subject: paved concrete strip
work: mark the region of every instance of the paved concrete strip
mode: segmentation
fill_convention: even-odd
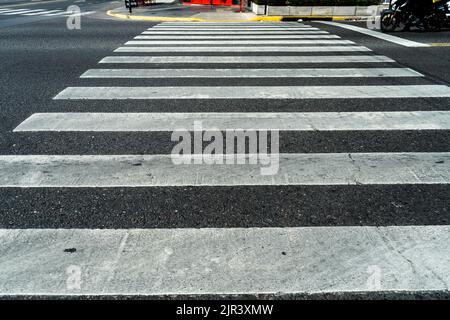
[[[10,155],[0,156],[0,187],[41,188],[149,187],[186,186],[305,185],[387,185],[410,184],[450,184],[450,153],[371,153],[275,154],[234,154],[234,144],[232,154],[161,155]],[[176,137],[183,136],[180,140],[186,141],[188,133],[175,133]],[[252,143],[256,143],[256,136]]]
[[[450,285],[450,226],[394,226],[384,227],[344,226],[338,227],[242,228],[157,229],[0,229],[0,295],[136,295],[153,296],[166,295],[245,294],[311,294],[320,293],[400,291],[447,291]],[[70,248],[76,248],[74,253],[63,252]]]
[[[335,22],[325,21],[317,21],[321,23],[334,26],[354,31],[374,37],[400,45],[407,47],[429,47],[430,45],[409,40],[391,35],[377,31],[348,24],[344,24]]]
[[[125,45],[192,45],[258,45],[271,45],[275,44],[280,45],[310,44],[341,44],[354,44],[354,42],[347,40],[280,40],[271,40],[261,39],[259,40],[194,40],[190,40],[186,41],[180,40],[167,40],[163,41],[157,40],[132,40],[125,43]]]
[[[248,47],[244,46],[214,47],[209,46],[207,47],[189,47],[185,46],[181,47],[129,47],[120,47],[113,51],[116,52],[223,52],[295,52],[367,52],[372,51],[368,48],[363,46],[286,46],[282,47],[270,46],[254,46]]]
[[[281,35],[175,35],[177,36],[164,35],[160,36],[156,35],[139,35],[133,38],[135,39],[148,40],[161,40],[165,39],[170,40],[185,40],[189,39],[204,40],[231,39],[239,40],[242,39],[252,39],[256,40],[261,39],[321,39],[338,39],[341,37],[334,35],[311,34],[303,35],[293,35],[289,34],[287,35],[283,34]]]
[[[196,87],[192,86],[178,87],[68,87],[58,94],[54,99],[91,99],[104,100],[127,99],[346,99],[359,98],[363,99],[372,98],[408,98],[445,97],[450,98],[450,87],[443,85],[375,85],[373,86],[237,86],[206,86]]]
[[[193,35],[200,35],[204,34],[211,35],[256,35],[265,34],[278,35],[282,35],[289,34],[287,35],[304,34],[330,34],[326,31],[311,31],[307,30],[288,32],[289,33],[277,31],[191,31],[188,32],[184,31],[158,31],[152,30],[150,31],[145,31],[141,34],[154,35],[184,35],[188,34]]]
[[[314,68],[308,68],[304,69],[91,69],[82,74],[80,78],[305,78],[328,77],[421,77],[423,75],[409,68],[342,68],[336,69]]]
[[[252,130],[307,131],[322,131],[399,130],[450,130],[450,111],[416,111],[414,112],[344,112],[338,113],[330,112],[294,113],[35,113],[15,128],[15,132],[39,131],[112,132],[120,131],[129,132],[149,132],[185,130],[200,130],[195,128],[196,123],[201,125],[201,130],[231,130],[235,129]]]
[[[165,64],[178,63],[182,64],[191,63],[204,64],[202,63],[213,64],[224,63],[233,64],[237,63],[246,64],[256,64],[267,63],[271,64],[288,63],[377,63],[396,62],[386,56],[364,55],[350,56],[340,55],[338,56],[259,56],[250,60],[248,56],[108,56],[102,59],[99,63],[131,63],[135,64],[140,63],[152,63]]]

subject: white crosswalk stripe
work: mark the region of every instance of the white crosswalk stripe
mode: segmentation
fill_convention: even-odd
[[[251,35],[256,36],[261,34],[272,35],[276,35],[281,36],[279,31],[261,31],[257,30],[253,31],[188,31],[190,32],[182,31],[157,31],[150,29],[150,30],[142,32],[142,34],[151,35],[187,35],[185,34],[194,35],[208,35],[212,36],[217,35]],[[328,32],[316,29],[313,30],[290,31],[288,35],[309,34],[328,34]]]
[[[0,14],[5,15],[13,15],[25,13],[32,11],[34,10],[22,9],[15,9],[17,10],[12,10],[1,12]]]
[[[257,59],[251,60],[246,56],[111,56],[103,58],[99,63],[123,63],[128,64],[132,63],[137,64],[162,64],[185,63],[195,63],[199,64],[212,63],[219,63],[234,64],[238,63],[245,64],[258,64],[267,63],[271,64],[290,63],[389,63],[395,61],[385,56],[371,56],[359,55],[355,56],[345,55],[340,55],[338,56],[259,56]]]
[[[196,121],[201,121],[202,130],[219,130],[223,131],[238,128],[246,130],[331,131],[348,130],[354,131],[365,130],[450,130],[450,111],[425,111],[407,112],[402,112],[338,112],[291,113],[173,113],[37,113],[32,115],[17,127],[14,131],[18,132],[35,131],[122,131],[126,132],[139,131],[166,131],[194,129]]]
[[[17,14],[24,15],[36,14],[40,14],[45,10],[41,9],[36,9],[32,10],[27,10],[15,12],[4,13],[0,13],[0,14],[9,15],[13,15]]]
[[[0,230],[0,293],[56,295],[141,295],[158,296],[162,294],[210,294],[214,295],[235,294],[281,294],[339,292],[394,291],[420,291],[447,290],[450,279],[448,260],[448,244],[450,240],[450,226],[412,226],[366,227],[351,226],[345,227],[251,228],[156,229],[105,230],[65,229],[38,229]],[[66,286],[67,273],[66,266],[80,266],[83,282],[77,292]],[[384,277],[378,286],[368,280],[369,273],[375,266]],[[114,277],[111,277],[111,268],[105,267],[105,261],[116,261],[119,249],[123,249],[114,269]],[[72,255],[64,254],[64,248],[85,248]]]
[[[167,40],[163,41],[149,40],[132,40],[127,42],[126,45],[130,44],[131,45],[254,45],[267,44],[274,45],[315,44],[354,44],[354,42],[347,40],[326,40],[322,39],[308,40],[274,40],[256,39],[254,40],[202,40],[198,41],[194,40],[177,40],[171,41]]]
[[[229,26],[225,27],[219,26],[210,26],[206,27],[198,26],[186,26],[181,28],[176,26],[156,26],[151,29],[158,30],[164,30],[189,31],[193,30],[210,31],[215,31],[246,30],[252,30],[269,31],[273,30],[284,31],[290,31],[313,30],[318,30],[318,28],[300,27],[289,27],[267,26],[262,27],[256,26],[250,26],[246,27],[238,26]]]
[[[145,187],[168,186],[212,186],[271,185],[275,186],[292,185],[344,185],[439,184],[450,184],[450,153],[378,153],[332,154],[272,154],[267,156],[269,163],[265,165],[255,161],[264,156],[253,154],[243,154],[185,155],[179,156],[180,163],[174,163],[174,155],[100,155],[74,156],[70,155],[56,156],[37,155],[17,156],[0,156],[0,187]],[[278,170],[275,174],[258,174],[265,168]],[[245,164],[239,164],[237,159],[241,159]]]
[[[299,23],[291,24],[285,23],[281,25],[277,22],[260,21],[252,22],[241,22],[237,21],[233,22],[230,21],[225,23],[219,22],[208,21],[194,22],[172,22],[167,21],[159,23],[158,26],[202,26],[202,27],[214,25],[215,26],[232,26],[237,25],[246,27],[247,26],[257,26],[261,27],[266,26],[275,26],[279,27],[292,25],[301,26],[310,26],[303,23]]]
[[[56,96],[54,99],[101,99],[107,100],[118,99],[352,99],[375,98],[405,98],[444,97],[450,98],[450,87],[443,85],[402,85],[396,86],[384,85],[382,86],[270,86],[254,86],[236,87],[232,86],[220,87],[195,87],[191,86],[185,87],[75,87],[68,87]]]
[[[263,39],[318,39],[337,39],[341,37],[334,35],[310,34],[305,35],[303,34],[300,35],[276,35],[278,36],[270,35],[213,35],[174,35],[176,36],[169,35],[161,35],[163,36],[155,35],[141,35],[134,37],[134,39],[151,40],[155,40],[168,39],[172,40],[205,39],[207,40],[212,39],[214,40],[219,39],[233,39],[237,40],[246,39],[252,39],[256,40]]]
[[[23,15],[30,16],[41,15],[45,15],[53,13],[57,13],[61,14],[65,13],[65,11],[59,10],[45,10],[47,11],[41,10],[40,12],[30,13],[28,13]]]
[[[189,46],[177,47],[155,47],[151,46],[141,47],[126,46],[117,48],[114,52],[145,52],[149,53],[154,52],[192,52],[213,53],[222,52],[220,53],[229,52],[244,52],[248,53],[253,52],[365,52],[372,51],[368,48],[363,46],[351,46],[347,45],[335,46],[279,46],[257,46],[255,45],[250,47],[242,46],[237,46],[219,47],[215,46],[199,47],[201,46],[193,47]]]
[[[51,10],[43,9],[16,9],[8,10],[4,9],[0,11],[0,15],[10,16],[21,15],[19,16],[36,17],[34,16],[41,17],[50,17],[67,16],[71,16],[73,17],[87,15],[94,13],[94,11],[90,11],[77,13],[71,13],[64,10],[58,9]]]
[[[98,62],[103,68],[92,68],[80,75],[83,86],[66,87],[54,97],[54,104],[75,100],[65,105],[63,112],[34,113],[17,125],[13,134],[48,134],[70,136],[90,132],[103,133],[113,136],[130,133],[138,135],[168,133],[178,136],[206,132],[230,132],[246,130],[247,138],[262,131],[284,134],[330,134],[346,132],[350,134],[398,134],[432,131],[438,135],[450,129],[450,111],[390,110],[389,103],[378,109],[382,101],[441,99],[445,102],[450,98],[450,87],[433,82],[416,70],[400,66],[391,58],[373,53],[370,49],[311,26],[288,23],[181,23],[169,22],[152,27],[129,41]],[[338,226],[345,206],[334,213],[337,225],[313,227],[271,227],[135,229],[0,229],[0,294],[75,294],[65,286],[67,265],[90,266],[78,294],[134,295],[251,294],[278,294],[448,290],[450,283],[449,260],[450,226],[363,226],[358,219],[355,226]],[[285,153],[271,147],[272,153],[257,153],[249,147],[246,155],[220,142],[215,154],[201,154],[194,148],[194,154],[59,154],[0,155],[0,188],[16,188],[22,190],[53,188],[180,188],[180,193],[195,187],[201,192],[209,187],[238,188],[283,188],[298,186],[306,189],[329,185],[336,189],[347,188],[410,186],[450,186],[450,153],[441,150],[422,152],[335,152]],[[354,101],[362,101],[353,112],[322,111],[298,112],[301,107],[318,106],[323,102]],[[384,276],[375,288],[368,282],[368,269],[377,267]],[[83,100],[100,105],[105,111],[88,110],[80,113],[77,104]],[[67,256],[62,251],[68,247],[82,247],[80,254]],[[133,112],[134,104],[113,100],[135,100],[145,112]],[[271,112],[261,112],[256,106],[261,101],[271,106]],[[221,108],[220,112],[202,112],[205,105]],[[187,103],[182,112],[170,109],[177,103]],[[104,266],[106,261],[117,261],[114,272]],[[211,79],[211,84],[199,86],[198,79]],[[139,68],[121,68],[113,64],[127,65],[139,64]],[[287,98],[286,106],[275,104]],[[202,64],[201,68],[188,68],[193,64]],[[370,214],[377,214],[377,208],[373,207]],[[244,68],[235,64],[251,64]]]
[[[282,26],[276,24],[264,23],[255,23],[257,24],[247,23],[242,24],[234,23],[227,23],[226,25],[220,24],[200,24],[196,22],[191,24],[189,24],[184,22],[180,25],[174,24],[170,24],[162,23],[152,27],[148,29],[180,28],[189,29],[205,29],[212,28],[216,29],[229,28],[245,28],[250,30],[257,29],[275,29],[279,30],[300,29],[306,29],[317,28],[310,25],[301,24],[299,23],[291,25],[286,24]]]
[[[337,69],[325,68],[305,68],[303,69],[92,69],[85,72],[80,78],[310,78],[317,77],[321,78],[330,77],[359,77],[363,78],[368,77],[418,77],[423,75],[409,68],[341,68]]]
[[[255,26],[254,28],[250,27],[242,27],[210,28],[194,28],[184,27],[180,28],[176,27],[155,27],[147,29],[147,31],[156,32],[154,33],[163,32],[168,32],[166,31],[175,32],[183,32],[187,33],[206,32],[210,33],[213,32],[228,32],[226,33],[233,32],[251,32],[255,31],[256,33],[265,32],[287,32],[285,33],[296,32],[319,31],[320,29],[311,27],[307,28],[301,27],[303,28],[294,27],[296,28],[284,28],[272,27],[268,28]]]
[[[6,9],[1,9],[0,12],[4,13],[5,12],[18,12],[28,10],[30,9],[23,9],[25,8],[20,9],[16,9],[4,8]]]

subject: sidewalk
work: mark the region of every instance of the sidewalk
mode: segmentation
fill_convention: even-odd
[[[265,21],[281,21],[282,16],[258,16],[252,12],[247,12],[241,13],[238,8],[212,6],[198,5],[184,6],[174,1],[170,4],[158,4],[151,6],[132,8],[132,14],[123,6],[107,12],[108,15],[118,18],[134,20],[149,21],[175,21],[198,22],[204,22],[208,21],[213,22],[230,22]],[[163,1],[170,1],[168,0],[160,0]]]

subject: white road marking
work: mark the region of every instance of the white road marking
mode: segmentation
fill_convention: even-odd
[[[166,87],[68,87],[58,94],[54,99],[92,99],[103,100],[126,99],[335,99],[400,98],[450,97],[450,87],[443,85],[375,85],[373,86],[237,86],[206,86],[196,87],[192,86]]]
[[[259,31],[278,31],[283,32],[309,30],[321,30],[317,28],[293,27],[277,27],[263,26],[265,27],[252,26],[246,27],[236,26],[220,27],[222,26],[213,27],[215,26],[199,27],[193,27],[185,26],[187,27],[168,26],[164,26],[158,27],[157,26],[147,29],[148,30],[182,31],[193,31],[197,30],[202,31],[230,31],[239,30],[254,31],[252,30]]]
[[[164,21],[157,25],[185,25],[183,24],[190,25],[188,24],[195,25],[204,25],[215,24],[226,25],[230,24],[255,25],[276,25],[280,26],[285,25],[289,25],[290,23],[283,22],[283,23],[271,21],[227,21],[223,22],[211,21],[201,21],[197,22],[181,21]]]
[[[250,32],[254,33],[267,32],[275,32],[280,34],[284,33],[299,32],[314,31],[318,31],[322,29],[316,28],[266,28],[262,27],[252,28],[242,28],[238,27],[228,28],[183,28],[169,27],[167,28],[162,27],[158,28],[150,28],[146,30],[157,33],[160,32],[186,32],[190,33],[205,32],[211,33],[220,32],[228,32],[226,33],[235,32]]]
[[[251,59],[247,56],[108,56],[102,59],[99,63],[157,63],[161,64],[182,63],[180,64],[193,63],[202,64],[206,63],[210,64],[226,63],[233,64],[237,63],[248,64],[260,64],[264,63],[268,64],[291,63],[390,63],[395,61],[385,56],[366,55],[348,56],[341,55],[339,56],[259,56],[255,59]]]
[[[252,39],[256,40],[263,39],[339,39],[340,37],[336,35],[309,34],[305,35],[303,34],[299,35],[284,34],[280,35],[177,35],[173,36],[169,35],[139,35],[134,37],[134,39],[143,40],[161,40],[165,39],[170,40],[186,40],[190,39],[203,40],[234,39],[236,40],[245,39],[243,40]]]
[[[423,75],[409,68],[338,68],[334,69],[318,68],[306,68],[302,69],[91,69],[82,74],[80,78],[285,78],[340,77],[421,77]]]
[[[33,9],[35,10],[30,10],[26,13],[20,13],[27,16],[29,15],[33,15],[40,14],[40,13],[45,11],[45,9]]]
[[[223,27],[232,26],[241,26],[245,27],[250,26],[265,27],[263,26],[276,27],[286,27],[294,25],[297,26],[301,26],[310,27],[307,25],[297,23],[293,24],[284,23],[260,22],[220,22],[222,23],[216,22],[164,22],[157,25],[158,27],[165,26],[176,26],[180,27],[191,26],[197,27],[210,26],[219,26]]]
[[[168,40],[164,41],[150,40],[132,40],[125,43],[127,45],[262,45],[275,45],[273,44],[282,45],[307,44],[349,44],[355,44],[354,42],[347,40],[266,40],[260,39],[262,40],[215,40],[217,41],[209,40],[191,40],[187,41],[179,40]]]
[[[450,130],[450,111],[416,111],[412,112],[336,112],[286,113],[35,113],[15,128],[14,132],[39,131],[49,131],[100,132],[109,131],[142,132],[175,131],[184,128],[194,131],[194,124],[201,121],[203,130],[219,130],[223,131],[235,129],[252,130],[307,131],[326,131],[403,130]]]
[[[22,8],[24,9],[11,9],[5,8],[7,9],[2,9],[2,11],[0,13],[1,14],[8,12],[18,12],[30,10],[31,9]]]
[[[36,10],[26,9],[20,9],[20,10],[8,12],[4,12],[0,13],[0,14],[5,15],[17,15],[25,13],[33,12]]]
[[[306,27],[311,27],[310,25],[308,26],[297,24],[293,25],[283,24],[263,23],[257,24],[259,23],[244,23],[246,24],[238,23],[208,23],[210,24],[204,23],[201,24],[197,23],[182,23],[178,24],[174,23],[173,24],[167,23],[161,23],[150,28],[180,27],[193,28],[207,28],[214,27],[223,28],[232,27],[255,28],[275,28]]]
[[[214,186],[311,185],[381,185],[414,184],[450,184],[450,153],[444,152],[428,153],[371,153],[275,154],[270,154],[267,164],[250,164],[248,160],[257,159],[257,155],[231,154],[220,155],[200,154],[182,156],[184,164],[174,163],[171,155],[0,155],[0,187],[42,188],[151,187],[176,186]],[[199,162],[212,163],[220,157],[224,164],[193,164]],[[270,175],[261,174],[263,167],[274,174]],[[236,164],[236,158],[244,159],[246,164]]]
[[[166,34],[171,35],[184,35],[188,34],[193,35],[199,35],[203,34],[214,35],[251,35],[266,34],[279,35],[288,34],[292,35],[297,34],[329,34],[329,32],[320,30],[318,31],[311,30],[294,31],[286,33],[287,32],[273,31],[214,31],[187,31],[189,32],[183,31],[162,31],[153,30],[149,31],[145,31],[141,34],[162,35]]]
[[[223,46],[219,47],[210,46],[206,47],[189,47],[185,46],[181,47],[129,47],[120,47],[113,51],[116,52],[223,52],[295,52],[367,52],[372,51],[368,48],[363,46],[289,46],[279,47],[273,46],[261,46],[241,47],[237,46],[227,47]]]
[[[38,12],[29,13],[25,13],[24,16],[35,16],[48,13],[55,12],[60,12],[63,10],[43,10],[39,9],[41,10],[37,10]]]
[[[31,295],[133,295],[154,296],[165,295],[290,294],[311,294],[357,292],[408,292],[447,291],[450,284],[450,226],[398,226],[380,227],[358,226],[340,226],[334,227],[240,228],[121,229],[0,229],[0,296]],[[81,274],[80,288],[73,288],[66,285],[68,279],[67,266],[79,266]],[[107,262],[116,262],[113,274],[107,266]],[[77,248],[75,255],[63,251],[68,248]]]
[[[237,32],[241,31],[246,32],[257,32],[255,33],[264,32],[277,32],[281,34],[287,34],[291,32],[316,31],[322,30],[318,28],[288,28],[290,29],[285,28],[281,29],[277,28],[265,28],[261,27],[253,28],[242,28],[238,27],[228,28],[175,28],[177,27],[170,28],[166,28],[162,27],[160,28],[153,28],[147,29],[147,31],[158,32],[165,32],[169,31],[174,32],[184,32],[188,33],[207,32],[215,33],[216,32]]]
[[[44,15],[46,16],[54,16],[61,15],[73,17],[89,15],[95,13],[95,11],[89,11],[77,13],[72,13],[65,11],[58,13],[52,13]]]
[[[61,10],[47,10],[49,11],[40,10],[40,12],[30,13],[25,14],[23,15],[30,16],[39,15],[43,15],[56,12],[65,12]]]
[[[317,22],[347,29],[358,32],[364,34],[400,45],[408,47],[429,47],[430,45],[409,40],[398,37],[384,33],[369,29],[355,26],[354,25],[338,23],[329,21],[319,21]]]

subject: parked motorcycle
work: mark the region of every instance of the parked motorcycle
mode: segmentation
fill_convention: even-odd
[[[404,30],[409,30],[410,27],[414,27],[428,31],[438,31],[447,24],[450,17],[449,10],[450,1],[443,0],[438,1],[426,6],[413,10],[413,7],[410,5],[409,0],[390,0],[389,7],[381,12],[381,17],[380,24],[382,32],[392,32],[399,29]],[[420,17],[416,12],[420,11]]]

